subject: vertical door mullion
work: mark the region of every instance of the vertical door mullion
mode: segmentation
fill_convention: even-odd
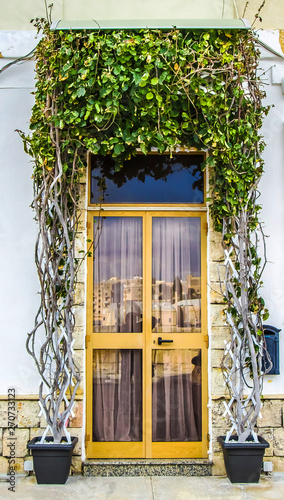
[[[202,455],[206,457],[208,445],[207,443],[208,429],[208,410],[207,406],[208,400],[208,346],[206,340],[208,337],[208,323],[207,316],[208,312],[207,303],[207,234],[207,214],[200,214],[201,222],[201,296],[202,300],[201,307],[201,329],[203,341],[202,354]]]
[[[142,342],[143,350],[142,377],[143,382],[142,389],[142,416],[143,420],[142,424],[143,434],[143,459],[146,455],[147,428],[146,424],[147,408],[146,392],[147,382],[146,372],[147,364],[146,348],[147,344],[146,339],[146,298],[147,294],[146,281],[146,226],[146,215],[147,214],[143,213],[143,224],[142,243],[143,265],[142,275],[143,277],[143,323],[142,334],[143,335]]]
[[[146,408],[145,415],[145,428],[146,432],[145,437],[146,444],[145,453],[145,458],[152,458],[152,337],[151,339],[152,333],[152,218],[151,214],[147,213],[145,215],[145,312],[145,372],[145,404]]]
[[[87,457],[91,455],[90,447],[92,439],[93,431],[93,410],[92,371],[92,351],[91,347],[87,348],[87,342],[86,344],[86,380],[87,384],[86,389],[86,434],[89,435],[89,439],[86,440],[86,451]],[[88,263],[89,266],[87,276],[87,296],[92,298],[93,294],[93,257]],[[93,300],[87,299],[87,335],[91,335],[92,331],[93,305]],[[93,227],[93,214],[89,212],[87,216],[87,238],[93,240],[94,236]]]

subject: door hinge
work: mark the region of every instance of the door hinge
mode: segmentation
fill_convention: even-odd
[[[207,349],[209,346],[209,336],[207,335],[206,336],[205,334],[204,339]]]
[[[204,222],[204,228],[206,232],[206,235],[208,235],[208,223],[206,222]]]
[[[207,441],[209,447],[210,439],[210,435],[208,432],[207,437]]]
[[[86,228],[87,230],[91,229],[91,224],[88,220],[86,223]]]
[[[90,335],[86,335],[85,338],[85,348],[89,347],[88,346],[88,342],[90,342]]]
[[[86,444],[89,440],[90,442],[90,434],[85,434],[85,442]]]

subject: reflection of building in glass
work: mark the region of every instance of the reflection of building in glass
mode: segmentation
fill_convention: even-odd
[[[135,276],[131,279],[120,279],[113,277],[94,285],[93,298],[93,322],[96,331],[136,331],[137,324],[141,322],[142,301],[143,291],[143,282],[140,276]]]
[[[153,377],[157,379],[162,377],[179,375],[180,374],[191,374],[200,384],[201,378],[201,373],[197,378],[196,373],[196,364],[199,364],[198,368],[202,367],[201,366],[201,353],[198,349],[193,350],[165,349],[158,349],[152,351]]]
[[[153,303],[152,306],[152,317],[155,318],[155,323],[157,327],[164,326],[176,326],[176,311],[175,306],[168,302],[159,302],[157,303]]]
[[[93,314],[94,324],[99,324],[102,319],[102,314],[103,310],[104,310],[110,306],[112,293],[112,284],[108,281],[104,281],[98,284],[94,284],[94,288],[93,295],[94,293],[93,304]]]
[[[191,275],[187,275],[186,277],[186,281],[182,284],[186,286],[185,287],[184,293],[188,296],[186,297],[194,299],[196,298],[200,298],[201,290],[201,277],[196,277]]]
[[[136,301],[141,302],[142,300],[143,291],[142,282],[142,278],[138,277],[134,277],[134,279],[132,280],[127,280],[127,282],[125,285],[125,291],[124,289],[125,297],[126,301]]]
[[[152,289],[152,320],[153,328],[158,332],[189,331],[195,330],[200,327],[201,319],[200,291],[201,283],[201,278],[191,275],[187,275],[185,280],[181,280],[178,276],[174,278],[173,282],[169,282],[153,280]]]
[[[143,281],[141,277],[135,276],[131,279],[121,279],[114,277],[94,285],[93,314],[93,322],[95,331],[108,332],[137,332],[142,330],[142,315]],[[153,279],[152,288],[152,327],[158,332],[169,332],[195,331],[200,328],[201,318],[200,277],[187,275],[185,281],[177,277],[171,282]]]

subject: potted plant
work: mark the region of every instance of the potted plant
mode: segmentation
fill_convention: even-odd
[[[33,178],[34,196],[32,205],[39,229],[35,247],[35,261],[40,284],[40,305],[36,315],[34,328],[28,335],[26,345],[28,353],[33,357],[41,378],[39,389],[40,414],[44,416],[47,424],[42,436],[34,438],[28,443],[28,447],[32,452],[34,460],[34,468],[38,483],[64,484],[68,477],[73,449],[79,438],[70,436],[67,427],[68,419],[72,412],[76,393],[81,381],[80,372],[74,360],[73,343],[73,333],[75,324],[74,311],[74,300],[77,271],[83,259],[75,258],[75,243],[80,216],[79,203],[82,162],[78,156],[78,147],[70,141],[68,150],[60,147],[62,140],[62,132],[53,119],[58,110],[54,103],[58,97],[58,92],[46,91],[46,97],[44,115],[46,122],[38,128],[33,125],[44,112],[35,106],[30,126],[33,131],[33,136],[25,136],[24,132],[18,131],[24,142],[25,151],[33,157],[34,165]],[[43,91],[43,80],[41,71],[45,69],[39,65],[36,95],[37,99]],[[44,42],[36,48],[39,57],[45,60],[47,47]],[[35,24],[38,29],[49,30],[50,18],[48,22],[36,19]],[[46,78],[51,81],[54,77],[52,70],[48,69]]]
[[[68,477],[73,449],[78,440],[78,437],[71,437],[67,429],[68,418],[72,413],[76,392],[81,380],[80,372],[74,361],[73,354],[73,332],[75,323],[73,310],[76,273],[78,266],[78,259],[74,258],[75,235],[77,228],[79,214],[76,204],[69,200],[70,191],[69,172],[64,172],[61,168],[62,157],[58,154],[52,169],[42,173],[43,181],[40,185],[36,174],[39,164],[35,161],[34,194],[33,205],[39,225],[39,230],[35,252],[35,258],[41,289],[40,295],[41,299],[33,330],[28,335],[26,346],[29,354],[33,357],[42,380],[39,389],[39,402],[41,413],[45,418],[47,425],[42,437],[31,440],[27,446],[33,453],[35,473],[39,484],[64,484]],[[78,193],[73,191],[74,200],[78,199]]]
[[[40,285],[40,305],[36,316],[34,329],[28,334],[26,345],[28,353],[33,357],[41,378],[39,390],[39,402],[41,414],[45,417],[47,426],[41,438],[35,438],[27,445],[33,454],[35,471],[38,483],[65,483],[69,473],[72,451],[78,439],[70,436],[66,426],[74,404],[76,392],[81,380],[80,372],[75,363],[73,355],[74,308],[74,297],[79,259],[75,259],[75,239],[80,213],[77,206],[79,185],[74,179],[79,177],[77,164],[71,163],[68,168],[62,169],[62,164],[68,162],[67,154],[61,154],[58,149],[55,158],[50,160],[52,167],[47,164],[43,166],[38,154],[35,154],[34,181],[34,197],[33,204],[39,228],[35,251],[35,259]],[[59,133],[54,133],[54,142],[60,141]]]
[[[39,226],[39,231],[35,251],[35,260],[41,289],[40,294],[40,305],[36,316],[34,329],[28,334],[26,345],[28,353],[33,357],[41,378],[39,393],[40,414],[44,416],[47,425],[41,437],[37,437],[29,442],[28,447],[32,452],[34,460],[34,468],[38,483],[61,484],[66,482],[70,468],[72,451],[78,440],[77,437],[71,437],[66,426],[74,404],[76,392],[81,380],[80,372],[74,361],[73,353],[73,334],[75,322],[73,309],[77,270],[79,263],[75,256],[75,236],[78,224],[79,212],[73,200],[78,200],[78,185],[73,188],[72,199],[70,199],[70,172],[62,170],[63,157],[58,153],[51,169],[41,170],[42,181],[40,183],[37,173],[41,165],[37,158],[35,162],[33,206]],[[71,175],[78,175],[73,164]]]
[[[258,482],[260,475],[265,448],[269,447],[269,443],[256,434],[255,428],[262,406],[261,397],[263,378],[263,358],[264,352],[269,364],[266,371],[270,371],[271,365],[270,357],[266,349],[262,321],[268,318],[268,312],[258,292],[261,283],[260,279],[266,260],[261,265],[261,260],[258,256],[258,249],[259,233],[263,236],[260,224],[256,222],[256,204],[257,192],[255,183],[248,194],[248,202],[246,206],[239,209],[234,218],[223,219],[223,244],[225,256],[225,275],[223,295],[226,306],[226,317],[230,330],[231,336],[226,345],[221,365],[224,378],[229,395],[229,400],[224,400],[225,410],[224,415],[229,416],[231,427],[226,436],[219,436],[218,441],[222,447],[227,475],[231,482],[236,483]]]

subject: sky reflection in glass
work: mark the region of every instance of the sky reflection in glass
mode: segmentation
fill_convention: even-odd
[[[116,173],[113,158],[93,155],[91,159],[91,203],[98,203],[102,196],[104,203],[193,203],[200,204],[204,202],[204,176],[200,166],[204,160],[204,154],[177,154],[172,156],[155,154],[147,156],[139,155],[125,162],[123,168]],[[99,189],[103,182],[105,183],[105,191]]]

